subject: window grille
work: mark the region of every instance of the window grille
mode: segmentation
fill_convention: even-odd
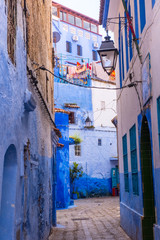
[[[81,156],[81,145],[75,145],[75,156]]]

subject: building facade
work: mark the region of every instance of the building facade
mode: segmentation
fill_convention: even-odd
[[[52,199],[53,189],[52,185],[53,175],[53,163],[55,159],[55,152],[59,133],[54,130],[55,128],[53,112],[53,81],[52,76],[37,68],[42,65],[52,71],[52,56],[51,9],[51,1],[38,1],[2,0],[0,3],[0,14],[1,18],[0,31],[1,40],[0,47],[0,120],[0,131],[1,135],[0,144],[0,223],[0,239],[33,239],[38,240],[43,239],[47,239],[55,216],[55,208]]]
[[[53,6],[52,11],[53,16],[52,21],[54,46],[56,53],[56,59],[54,72],[55,76],[54,94],[55,98],[55,107],[64,110],[69,111],[69,137],[74,138],[79,137],[82,143],[69,146],[69,161],[71,166],[75,162],[83,166],[84,176],[77,181],[76,187],[80,197],[99,195],[108,195],[112,193],[111,184],[111,168],[118,166],[117,155],[116,132],[114,125],[110,121],[116,114],[116,103],[114,100],[116,96],[115,91],[109,90],[106,95],[105,89],[97,89],[100,88],[115,88],[114,80],[108,79],[102,68],[99,64],[99,58],[97,54],[97,50],[101,43],[102,37],[99,33],[99,23],[95,20],[81,14],[59,4],[52,2]]]
[[[116,69],[116,81],[117,87],[121,88],[117,93],[118,130],[118,143],[119,159],[120,181],[120,203],[121,225],[123,228],[132,239],[160,239],[160,192],[159,187],[160,165],[159,161],[160,157],[160,140],[159,136],[160,130],[160,93],[158,68],[159,46],[158,37],[160,32],[159,28],[160,10],[159,12],[160,1],[156,0],[145,1],[129,0],[127,1],[114,1],[114,6],[112,1],[101,1],[100,17],[100,21],[105,29],[108,24],[108,19],[118,19],[117,24],[110,24],[109,29],[113,31],[115,44],[119,51],[119,57]],[[129,86],[126,88],[123,86]]]

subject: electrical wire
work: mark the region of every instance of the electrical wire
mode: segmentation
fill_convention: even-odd
[[[66,79],[56,75],[44,66],[43,65],[38,68],[33,71],[35,71],[41,69],[39,70],[47,71],[52,75],[55,77],[60,79],[72,85],[74,85],[79,87],[90,88],[99,89],[114,90],[121,90],[125,88],[128,88],[136,86],[140,81],[131,82],[131,83],[120,88],[114,88],[100,87],[92,86],[88,86],[77,84],[71,82]]]

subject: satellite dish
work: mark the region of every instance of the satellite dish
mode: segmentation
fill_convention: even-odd
[[[53,42],[56,43],[60,41],[60,37],[61,38],[59,33],[55,31],[54,33],[53,31]]]

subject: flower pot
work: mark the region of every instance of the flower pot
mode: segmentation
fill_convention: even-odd
[[[73,193],[72,196],[73,199],[77,199],[78,197],[77,198],[77,193]]]

